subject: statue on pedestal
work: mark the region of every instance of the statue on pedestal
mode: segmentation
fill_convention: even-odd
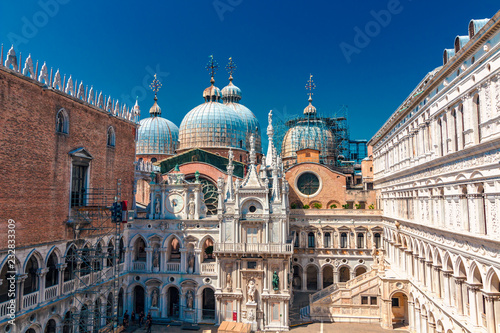
[[[248,302],[252,302],[255,303],[255,298],[256,286],[254,281],[253,279],[249,281],[247,287],[247,292]]]
[[[188,257],[188,272],[193,273],[194,273],[194,260],[195,258],[193,253],[190,253]]]
[[[192,196],[188,204],[188,219],[194,219],[195,213],[195,204],[194,199]]]
[[[153,252],[153,259],[152,263],[154,268],[160,267],[159,266],[159,253],[158,248],[155,248]]]
[[[193,296],[192,291],[188,291],[187,295],[187,299],[186,304],[188,309],[192,309],[193,307]]]
[[[152,293],[151,307],[157,307],[158,305],[158,290],[156,289],[154,289]]]
[[[232,289],[232,283],[231,274],[228,272],[226,276],[226,287],[228,291],[231,291]]]
[[[273,289],[274,291],[278,291],[279,289],[279,277],[277,271],[274,271],[272,281]]]
[[[156,214],[160,214],[161,207],[159,206],[161,206],[160,203],[160,199],[158,198],[156,198],[155,207],[155,212]]]

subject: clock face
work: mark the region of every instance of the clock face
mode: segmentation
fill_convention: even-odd
[[[184,207],[184,199],[181,195],[173,193],[173,194],[168,195],[166,199],[166,203],[165,208],[171,213],[176,214],[180,212]]]

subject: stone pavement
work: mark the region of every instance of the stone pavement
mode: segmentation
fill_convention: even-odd
[[[352,333],[369,333],[398,332],[409,332],[406,330],[387,330],[383,329],[377,324],[342,323],[315,323],[307,325],[290,328],[292,333],[343,333],[347,332]],[[194,332],[205,333],[209,332],[212,333],[217,333],[217,328],[212,325],[200,325],[200,330],[196,331],[182,330],[181,326],[159,325],[153,325],[152,329],[152,333],[168,332],[169,333],[185,333]],[[140,328],[132,327],[125,332],[145,333],[146,331],[145,327]]]

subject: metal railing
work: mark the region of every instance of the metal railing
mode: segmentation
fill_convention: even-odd
[[[241,253],[261,253],[284,254],[292,254],[293,250],[292,244],[271,244],[249,243],[216,243],[214,247],[215,252]]]

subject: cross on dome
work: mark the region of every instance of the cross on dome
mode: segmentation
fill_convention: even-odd
[[[237,68],[236,64],[233,61],[231,56],[229,59],[228,65],[227,63],[226,68],[226,69],[230,75],[229,80],[232,81],[233,79],[232,75]]]
[[[162,86],[161,82],[157,79],[157,75],[155,72],[154,77],[154,78],[151,84],[150,83],[150,87],[155,94],[155,100],[157,99],[156,97],[157,93]]]
[[[213,84],[215,74],[219,67],[218,64],[214,58],[213,55],[210,55],[209,58],[210,59],[206,66],[207,71],[211,72],[210,73],[211,79],[211,83]]]
[[[309,101],[312,101],[312,96],[313,94],[312,89],[313,91],[316,87],[316,86],[312,79],[313,75],[311,74],[310,73],[310,77],[305,87],[305,88],[310,91],[307,93],[309,96]]]

